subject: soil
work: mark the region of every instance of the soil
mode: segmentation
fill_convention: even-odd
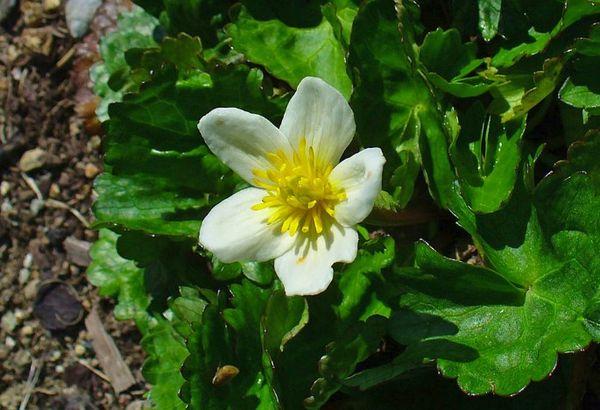
[[[95,101],[90,90],[88,67],[98,59],[97,45],[99,36],[114,27],[117,14],[130,6],[124,1],[107,1],[98,11],[86,36],[81,39],[71,38],[65,22],[63,4],[59,1],[22,1],[13,8],[0,27],[0,206],[0,409],[39,408],[85,409],[140,408],[146,388],[140,370],[143,360],[139,334],[132,322],[117,322],[112,315],[112,301],[99,297],[97,290],[86,280],[85,269],[89,262],[84,249],[97,238],[97,232],[88,227],[93,220],[91,205],[94,199],[93,179],[101,170],[101,128],[94,116]],[[85,327],[84,318],[93,307],[97,307],[105,328],[112,337],[138,383],[122,394],[116,394],[111,384],[104,379]]]

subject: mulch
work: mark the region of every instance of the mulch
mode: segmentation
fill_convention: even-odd
[[[97,290],[86,279],[86,247],[97,238],[97,232],[89,227],[93,219],[91,207],[94,200],[93,179],[101,170],[101,128],[93,114],[96,102],[90,89],[88,69],[98,58],[97,44],[100,36],[115,26],[116,16],[130,5],[125,1],[108,1],[99,9],[87,35],[79,40],[71,37],[65,23],[63,7],[59,1],[33,1],[21,0],[0,26],[0,294],[0,408],[15,409],[25,404],[28,409],[66,408],[70,409],[139,408],[147,387],[140,372],[143,359],[139,334],[132,322],[116,322],[112,315],[112,301],[98,296]],[[96,306],[105,328],[115,342],[136,380],[136,384],[122,394],[116,394],[111,383],[106,380],[92,346],[83,319]]]

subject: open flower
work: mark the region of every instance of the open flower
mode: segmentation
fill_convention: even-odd
[[[216,108],[198,122],[198,128],[211,151],[253,187],[241,190],[215,206],[205,218],[200,229],[199,242],[223,262],[275,260],[274,267],[288,295],[307,295],[320,293],[327,288],[333,277],[333,264],[337,262],[353,262],[357,253],[358,236],[354,226],[368,216],[381,187],[382,168],[385,160],[379,147],[366,149],[339,163],[340,158],[354,136],[355,124],[352,110],[342,95],[332,87],[318,78],[308,77],[301,81],[295,94],[290,101],[279,129],[264,117],[234,108]]]

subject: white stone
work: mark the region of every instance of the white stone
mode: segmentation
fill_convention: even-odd
[[[84,35],[88,29],[89,24],[98,8],[102,2],[101,0],[68,0],[65,6],[65,15],[68,29],[73,37],[78,38]]]

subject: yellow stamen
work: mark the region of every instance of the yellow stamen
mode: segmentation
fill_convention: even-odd
[[[281,150],[266,155],[271,168],[253,170],[254,184],[258,187],[265,189],[267,193],[260,203],[251,207],[257,211],[266,209],[270,211],[267,220],[268,224],[278,224],[282,233],[288,232],[293,237],[299,230],[306,235],[318,235],[329,230],[334,221],[334,213],[336,205],[346,199],[345,191],[329,182],[329,177],[334,165],[319,160],[312,146],[308,146],[306,139],[299,141],[298,149],[288,156]]]

